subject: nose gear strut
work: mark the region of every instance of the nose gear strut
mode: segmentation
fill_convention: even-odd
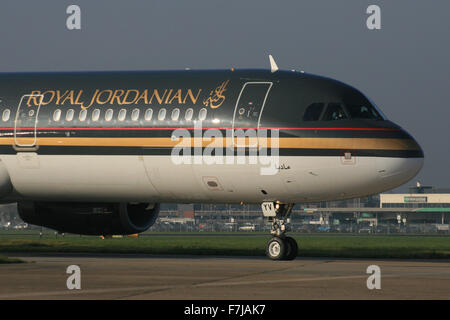
[[[273,202],[264,202],[262,205],[263,215],[268,218],[269,222],[272,222],[271,233],[273,237],[268,242],[266,246],[266,255],[273,260],[294,260],[298,253],[298,246],[295,240],[291,237],[286,236],[286,232],[290,230],[288,223],[288,219],[290,216],[294,204],[284,204]]]

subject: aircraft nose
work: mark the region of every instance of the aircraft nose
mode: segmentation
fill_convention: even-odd
[[[383,157],[377,158],[376,165],[377,174],[382,178],[384,184],[385,184],[391,188],[397,187],[405,183],[415,177],[424,165],[424,154],[422,149],[420,146],[409,134],[402,130],[402,134],[409,138],[403,139],[402,145],[395,152],[394,156],[390,157]]]

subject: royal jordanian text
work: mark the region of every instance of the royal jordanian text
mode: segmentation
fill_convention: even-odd
[[[38,105],[44,106],[51,104],[59,106],[68,104],[73,105],[79,105],[82,109],[86,109],[94,105],[119,105],[117,106],[142,104],[149,105],[155,104],[162,105],[169,105],[173,104],[182,105],[189,104],[196,105],[202,93],[203,89],[181,89],[168,88],[164,89],[96,89],[92,94],[83,90],[36,90],[32,90],[27,100],[27,106]],[[204,105],[214,109],[220,107],[225,100],[225,93],[229,80],[223,82],[217,87],[211,90],[208,95],[204,96],[202,101]]]

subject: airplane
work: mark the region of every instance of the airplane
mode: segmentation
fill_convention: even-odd
[[[240,203],[261,204],[262,213],[272,224],[271,237],[266,246],[266,255],[273,260],[292,260],[297,256],[298,246],[295,240],[287,235],[293,204],[361,197],[386,191],[401,185],[413,178],[423,166],[424,153],[414,138],[398,125],[389,120],[373,102],[356,88],[336,80],[299,71],[280,70],[270,55],[270,69],[189,70],[173,71],[119,71],[0,73],[0,203],[17,203],[19,215],[26,223],[51,228],[61,232],[91,235],[124,235],[144,232],[156,222],[161,203]]]

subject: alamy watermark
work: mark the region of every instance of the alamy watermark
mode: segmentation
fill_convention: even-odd
[[[259,165],[261,175],[275,175],[279,170],[279,129],[269,129],[241,128],[237,129],[229,128],[223,129],[213,128],[203,129],[201,120],[195,123],[193,134],[187,129],[178,129],[174,130],[171,136],[172,141],[177,142],[173,148],[171,154],[172,162],[177,165],[186,164],[202,164],[211,165],[215,164],[226,165]],[[225,136],[222,134],[225,129]]]
[[[367,274],[371,274],[368,278],[366,282],[367,288],[370,290],[377,289],[381,289],[381,270],[379,266],[375,265],[370,265],[369,267],[368,265],[366,272]]]
[[[66,9],[66,14],[70,15],[66,18],[66,26],[68,30],[80,30],[81,28],[81,8],[77,5],[69,5]]]
[[[66,272],[66,273],[71,275],[67,278],[66,285],[68,290],[80,290],[81,288],[81,270],[79,266],[77,265],[71,265],[67,267]]]
[[[369,30],[380,30],[381,28],[381,8],[377,5],[371,5],[366,9],[366,13],[370,15],[369,16],[366,21],[366,25]]]

